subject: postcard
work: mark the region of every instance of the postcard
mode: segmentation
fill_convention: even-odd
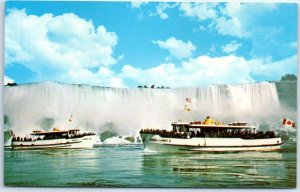
[[[288,188],[296,188],[297,104],[297,23],[298,7],[297,3],[214,2],[178,1],[174,2],[128,1],[21,1],[7,0],[5,4],[4,73],[4,185],[11,187],[72,187],[129,188]]]

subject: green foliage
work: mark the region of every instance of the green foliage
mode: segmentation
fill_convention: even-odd
[[[166,87],[162,85],[163,86],[157,86],[156,88],[154,84],[149,87],[146,85],[143,86],[139,85],[138,84],[137,88],[147,88],[156,89],[154,88],[159,89],[170,89],[170,87]]]
[[[8,124],[9,123],[9,119],[8,116],[4,115],[4,124]]]
[[[293,74],[286,74],[283,76],[282,77],[280,81],[297,81],[297,76]]]

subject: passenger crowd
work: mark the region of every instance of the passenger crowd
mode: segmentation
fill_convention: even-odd
[[[251,139],[270,138],[274,138],[276,134],[272,131],[265,131],[267,132],[260,131],[256,132],[256,133],[248,131],[240,130],[233,130],[231,131],[223,130],[212,129],[199,132],[201,131],[177,132],[164,130],[154,129],[143,129],[139,132],[141,133],[145,133],[154,134],[160,135],[161,137],[172,138],[185,138],[190,137],[188,138],[199,137],[222,137],[227,138],[225,137],[236,138]]]
[[[72,135],[68,135],[67,138],[79,138],[85,136],[95,135],[95,133],[94,133],[88,132],[90,133],[81,133]]]
[[[15,135],[12,139],[12,141],[16,141],[27,142],[27,141],[29,142],[39,140],[46,140],[59,139],[66,138],[64,139],[80,138],[84,136],[96,135],[94,134],[96,133],[89,132],[87,133],[82,133],[69,135],[53,134],[46,135],[43,137],[31,138],[33,137],[15,137]]]
[[[177,132],[164,130],[154,129],[143,129],[139,132],[141,133],[145,133],[154,134],[160,135],[161,137],[172,138],[187,138],[188,134],[187,132]]]
[[[31,138],[23,137],[14,137],[13,136],[12,141],[32,141],[34,140],[30,137]]]

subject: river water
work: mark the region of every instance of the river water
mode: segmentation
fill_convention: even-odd
[[[281,151],[275,152],[251,152],[229,153],[201,153],[173,154],[148,152],[143,149],[143,145],[117,145],[103,146],[89,150],[44,150],[22,151],[14,151],[7,149],[4,152],[4,184],[7,186],[49,186],[72,187],[188,187],[211,188],[292,188],[296,187],[296,143],[285,143]]]

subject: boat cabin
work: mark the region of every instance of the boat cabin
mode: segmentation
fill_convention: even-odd
[[[29,137],[21,138],[23,137],[15,137],[14,136],[13,141],[29,141],[44,140],[61,139],[65,139],[78,138],[90,135],[95,135],[95,133],[80,133],[80,129],[76,128],[77,129],[64,130],[60,130],[57,128],[55,128],[51,131],[44,131],[36,130],[31,133],[31,137],[27,138]]]
[[[57,129],[54,128],[53,131],[45,132],[47,131],[42,132],[44,131],[34,131],[30,134],[33,138],[33,140],[45,140],[56,139],[65,138],[69,138],[69,131],[61,131]]]
[[[39,140],[39,138],[43,140],[54,139],[67,138],[65,139],[78,137],[80,136],[84,136],[83,135],[79,133],[80,129],[76,129],[64,130],[62,131],[56,128],[54,128],[53,131],[46,132],[38,131],[32,131],[34,132],[30,134],[34,137],[38,137],[37,140]]]
[[[152,134],[157,134],[163,137],[172,138],[183,138],[204,137],[215,137],[236,138],[251,139],[255,138],[259,139],[260,138],[270,138],[277,137],[273,131],[265,131],[267,132],[259,131],[257,132],[255,126],[249,126],[245,124],[247,123],[241,122],[236,122],[230,123],[226,125],[207,117],[204,122],[199,121],[189,122],[176,122],[172,123],[172,131],[163,130],[155,129],[142,129],[139,133]]]
[[[247,134],[251,135],[256,134],[256,128],[252,126],[246,126],[246,123],[231,123],[227,125],[221,124],[205,124],[197,122],[189,122],[191,123],[185,122],[175,122],[177,123],[172,123],[173,132],[176,133],[185,133],[191,136],[192,137],[221,137],[236,136],[238,137],[243,134]]]

